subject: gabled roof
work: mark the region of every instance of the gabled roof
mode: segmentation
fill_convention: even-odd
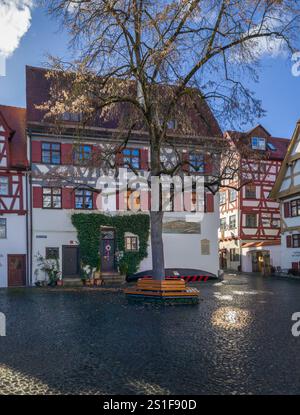
[[[296,123],[296,127],[291,140],[290,141],[289,146],[288,148],[280,170],[275,183],[272,190],[270,194],[270,198],[275,199],[280,198],[280,189],[288,168],[289,163],[291,160],[292,151],[293,151],[295,144],[300,132],[300,120]],[[293,156],[293,160],[297,159],[295,158],[300,158],[300,152],[297,157]]]
[[[27,121],[28,125],[43,124],[43,118],[45,114],[40,110],[35,107],[48,101],[50,97],[51,80],[48,79],[44,76],[48,73],[48,69],[26,66],[26,90],[27,112]],[[197,104],[197,108],[187,109],[187,116],[192,118],[191,119],[197,135],[207,137],[217,137],[221,138],[223,135],[222,131],[209,106],[206,102],[200,101],[202,102]],[[96,127],[108,129],[114,129],[118,128],[118,119],[102,120],[99,118],[92,123],[89,127]],[[126,104],[124,104],[124,111],[126,111]],[[163,86],[161,86],[162,90],[163,92]]]
[[[253,137],[258,137],[265,138],[267,144],[273,145],[276,150],[267,149],[266,154],[269,160],[283,160],[286,154],[290,141],[289,139],[277,137],[273,137],[261,124],[246,132],[232,131],[226,131],[225,135],[232,139],[233,143],[239,148],[239,146],[250,144],[250,139]]]
[[[2,105],[0,105],[0,113],[1,117],[9,131],[8,140],[9,138],[10,154],[10,166],[15,167],[23,168],[27,166],[27,157],[26,134],[26,109],[22,108]]]

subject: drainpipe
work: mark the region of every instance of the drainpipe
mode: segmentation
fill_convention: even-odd
[[[29,227],[30,225],[29,236],[29,242],[30,248],[29,246],[30,253],[29,258],[30,256],[29,277],[30,285],[32,285],[32,256],[33,232],[32,227],[33,229],[32,222],[32,206],[33,208],[32,201],[32,150],[32,137],[31,130],[28,130],[29,140],[29,164],[30,168],[29,173],[29,190],[29,203],[30,209],[29,207],[30,216]]]

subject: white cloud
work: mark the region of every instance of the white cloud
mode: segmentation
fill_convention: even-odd
[[[31,26],[31,13],[33,6],[33,0],[0,0],[0,54],[6,58],[10,56],[18,47],[21,39]]]

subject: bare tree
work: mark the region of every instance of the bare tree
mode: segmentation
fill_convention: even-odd
[[[46,2],[50,13],[61,20],[64,29],[69,31],[71,38],[71,46],[74,53],[70,63],[57,58],[51,58],[52,68],[60,70],[49,72],[49,76],[52,80],[51,99],[44,106],[50,117],[57,117],[66,111],[84,113],[83,125],[88,125],[93,117],[111,118],[113,113],[119,121],[118,127],[120,143],[113,151],[115,153],[125,147],[133,132],[142,130],[148,134],[151,155],[150,176],[174,175],[189,163],[177,149],[176,141],[170,139],[169,122],[173,119],[177,119],[176,137],[186,137],[187,144],[192,142],[187,138],[197,136],[190,117],[186,117],[186,108],[193,108],[201,114],[201,110],[209,104],[218,120],[234,126],[252,122],[264,114],[261,103],[247,86],[248,79],[257,79],[257,65],[264,54],[291,53],[296,47],[300,7],[298,0],[62,0],[51,0]],[[216,171],[207,178],[206,186],[215,192],[226,181],[233,182],[239,166],[233,150],[225,146],[222,140],[213,141],[208,137],[198,137],[197,145],[203,150],[219,155],[223,154],[223,163],[221,171]],[[162,234],[163,211],[151,212],[151,235],[153,258],[153,275],[157,280],[164,277],[164,260]],[[165,165],[161,158],[162,148],[172,145],[177,159],[171,167]],[[205,120],[209,125],[211,114],[208,110]],[[108,162],[112,161],[114,157],[107,157]]]

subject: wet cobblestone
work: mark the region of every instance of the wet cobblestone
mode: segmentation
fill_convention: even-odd
[[[7,315],[7,337],[0,337],[0,394],[212,394],[300,394],[300,339],[291,335],[291,315],[300,310],[300,281],[228,275],[223,283],[199,283],[202,300],[198,306],[181,306],[129,305],[121,292],[89,291],[80,290],[54,291],[27,289],[0,290],[0,311]]]

